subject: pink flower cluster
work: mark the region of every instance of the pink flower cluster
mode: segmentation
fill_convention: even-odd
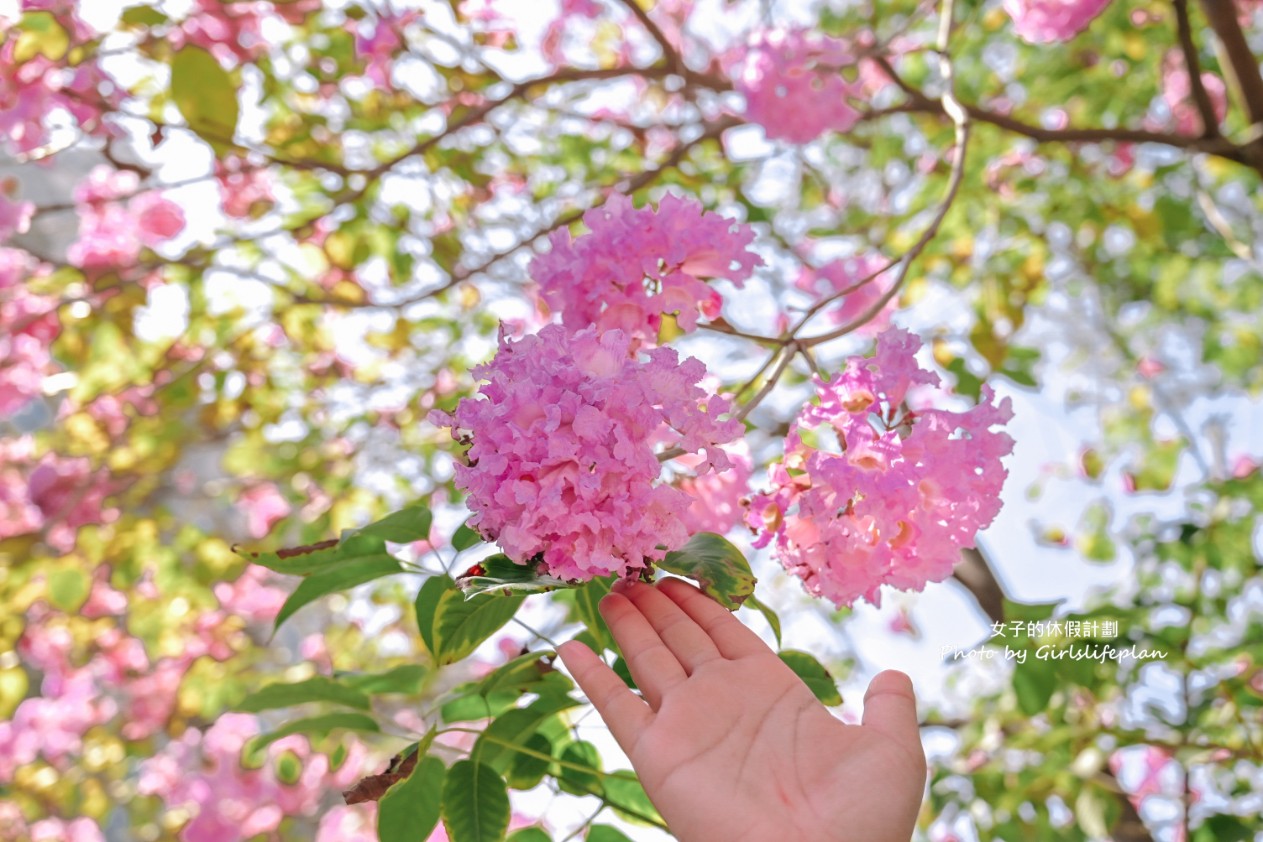
[[[43,378],[53,367],[49,346],[60,332],[61,327],[53,300],[28,292],[23,282],[36,270],[35,262],[24,252],[0,247],[0,418],[10,415],[41,393]]]
[[[289,736],[268,746],[267,759],[259,769],[244,768],[240,757],[247,741],[261,732],[256,718],[247,714],[225,714],[204,732],[189,728],[182,737],[167,744],[160,753],[143,764],[138,789],[142,794],[159,795],[169,806],[190,809],[194,816],[181,832],[182,842],[233,842],[276,831],[285,816],[314,815],[325,793],[347,789],[363,775],[365,751],[355,743],[338,769],[330,769],[329,757],[312,751],[305,737]],[[278,772],[278,762],[288,753],[297,758],[301,766],[296,780],[287,783]]]
[[[391,74],[395,57],[405,45],[404,32],[409,25],[420,17],[420,12],[413,10],[402,13],[378,13],[375,18],[347,24],[355,36],[355,51],[357,58],[365,62],[365,77],[379,89],[392,89]]]
[[[1003,0],[1003,7],[1014,22],[1015,30],[1019,37],[1028,42],[1037,44],[1068,41],[1086,28],[1108,5],[1111,0]]]
[[[889,279],[878,274],[889,262],[877,256],[861,256],[834,260],[817,270],[804,268],[796,281],[796,286],[818,301],[842,294],[840,298],[826,309],[830,320],[836,324],[847,324],[868,312],[888,289]],[[888,328],[892,314],[897,305],[893,299],[856,332],[867,335],[875,335]]]
[[[749,446],[743,438],[722,446],[732,467],[723,471],[714,470],[698,475],[683,475],[676,486],[693,500],[680,516],[688,534],[707,532],[723,535],[742,522],[745,511],[743,500],[749,492],[748,484],[753,472],[753,464]],[[674,459],[672,464],[694,471],[703,459],[698,454],[688,454]]]
[[[44,120],[51,114],[61,112],[70,114],[84,133],[97,134],[104,128],[101,119],[103,111],[117,105],[121,95],[95,59],[89,58],[72,67],[64,58],[54,61],[40,52],[19,63],[17,53],[20,37],[8,37],[0,48],[0,137],[6,141],[10,152],[28,153],[40,148],[49,140]],[[75,4],[56,2],[33,2],[27,0],[22,5],[23,11],[51,12],[69,40],[68,49],[86,43],[94,37],[93,31],[73,14]],[[108,96],[102,94],[103,89],[112,91]]]
[[[96,822],[86,816],[67,821],[54,817],[43,818],[29,825],[21,810],[15,802],[8,800],[0,801],[0,842],[105,842],[105,838]]]
[[[681,514],[691,503],[686,493],[659,482],[660,468],[654,445],[705,455],[697,470],[728,470],[729,457],[718,445],[739,436],[740,426],[735,420],[719,420],[729,404],[697,386],[706,368],[694,358],[681,362],[673,349],[655,348],[639,359],[627,333],[586,328],[572,334],[560,325],[550,325],[515,342],[502,337],[497,358],[472,372],[486,382],[479,390],[484,399],[463,399],[452,416],[432,413],[434,423],[451,426],[458,440],[472,439],[465,464],[456,465],[456,484],[468,493],[473,525],[488,539],[498,541],[508,556],[521,563],[540,555],[550,575],[575,580],[636,571],[689,538]]]
[[[106,522],[117,516],[117,511],[105,507],[104,502],[109,492],[108,479],[104,472],[93,470],[86,457],[64,457],[49,452],[36,460],[32,441],[28,436],[14,439],[0,439],[0,539],[45,530],[44,541],[61,552],[68,552],[74,547],[78,529],[85,525]]]
[[[227,216],[237,219],[248,219],[263,211],[276,200],[272,190],[272,178],[269,170],[261,166],[253,166],[238,156],[216,160],[215,176],[221,191],[223,212]]]
[[[843,606],[862,598],[879,605],[882,584],[913,591],[949,576],[962,548],[973,546],[976,532],[990,524],[1002,505],[998,496],[1007,473],[1000,459],[1012,450],[1013,441],[1007,434],[990,430],[1012,418],[1009,399],[992,406],[993,394],[984,387],[983,402],[962,413],[927,407],[934,398],[944,396],[937,374],[919,368],[915,358],[921,340],[901,329],[889,329],[878,337],[875,357],[850,357],[845,370],[826,383],[817,379],[818,403],[803,408],[787,435],[784,461],[770,469],[771,490],[753,498],[747,522],[760,532],[756,547],[775,542],[775,554],[786,569],[803,579],[806,590]]]
[[[13,196],[16,191],[16,184],[12,179],[0,181],[0,243],[4,243],[15,234],[21,234],[29,230],[30,223],[35,210],[34,204],[28,201],[16,201]]]
[[[778,29],[756,32],[748,44],[731,52],[725,63],[735,88],[746,100],[745,117],[763,127],[769,139],[783,139],[796,144],[808,143],[828,131],[847,132],[859,121],[860,113],[850,102],[863,93],[860,81],[852,82],[843,77],[841,70],[858,64],[853,50],[844,42],[807,28]]]
[[[698,316],[718,317],[722,297],[705,283],[703,278],[727,278],[740,287],[763,260],[746,249],[755,236],[751,228],[704,209],[699,202],[671,195],[664,197],[657,210],[647,206],[636,210],[629,197],[613,194],[605,204],[586,213],[583,220],[590,232],[575,239],[564,229],[550,235],[551,251],[536,257],[530,267],[531,277],[539,284],[544,301],[562,316],[563,323],[573,331],[595,325],[601,330],[621,330],[631,336],[655,339],[663,314],[676,313],[680,328],[688,332],[696,328]]]
[[[1189,74],[1182,56],[1178,51],[1170,51],[1163,61],[1162,98],[1170,114],[1170,120],[1178,134],[1191,135],[1200,135],[1204,130],[1202,115],[1193,97]],[[1203,86],[1211,102],[1212,108],[1218,122],[1222,122],[1227,112],[1227,95],[1224,80],[1210,71],[1202,71],[1201,76]],[[1159,124],[1154,127],[1160,130],[1165,127]]]
[[[134,172],[114,169],[103,164],[93,169],[88,178],[76,187],[74,197],[80,222],[79,237],[68,249],[68,262],[81,268],[91,270],[106,270],[130,266],[138,259],[142,245],[153,247],[173,237],[184,229],[185,219],[180,206],[153,191],[140,192],[139,178]]]

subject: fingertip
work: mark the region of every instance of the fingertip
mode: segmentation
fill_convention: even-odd
[[[871,681],[865,695],[865,699],[878,695],[887,694],[902,696],[915,703],[916,699],[915,690],[912,680],[906,673],[893,669],[887,669],[877,674]]]

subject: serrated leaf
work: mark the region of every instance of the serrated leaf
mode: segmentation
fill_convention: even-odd
[[[362,692],[327,677],[319,676],[292,683],[277,683],[268,685],[246,697],[235,709],[245,712],[256,712],[313,702],[328,702],[365,710],[371,707],[370,699]]]
[[[377,827],[379,842],[425,842],[440,820],[444,780],[446,768],[438,757],[428,756],[419,760],[409,777],[393,785],[379,801]]]
[[[840,705],[843,701],[833,678],[826,668],[810,653],[792,649],[779,652],[779,657],[794,673],[800,677],[816,697],[824,704],[830,706]]]
[[[748,562],[739,550],[723,537],[712,533],[697,533],[680,550],[669,552],[657,566],[669,572],[694,579],[704,591],[730,610],[735,610],[753,594],[756,581]]]
[[[510,803],[505,782],[497,772],[484,764],[469,760],[461,760],[452,766],[443,785],[442,813],[444,825],[451,842],[499,842],[505,837],[510,817]]]
[[[302,607],[326,595],[351,588],[402,571],[401,564],[390,555],[367,557],[314,573],[302,581],[286,601],[278,614],[274,624],[274,631]]]
[[[550,650],[525,653],[501,665],[485,676],[478,683],[478,693],[485,696],[497,692],[511,691],[519,694],[527,691],[538,692],[534,687],[550,675],[558,675],[552,667],[545,663],[543,659],[555,657],[555,653]]]
[[[218,151],[232,144],[239,116],[239,106],[235,84],[230,75],[208,51],[195,45],[186,45],[173,56],[171,62],[171,98],[191,130]]]

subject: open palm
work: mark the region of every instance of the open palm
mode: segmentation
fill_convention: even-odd
[[[683,580],[667,579],[657,586],[622,582],[599,606],[644,697],[636,694],[586,646],[571,640],[558,653],[630,759],[645,789],[676,837],[684,842],[729,842],[775,840],[782,842],[908,842],[923,793],[926,771],[911,683],[901,672],[880,673],[868,687],[862,725],[848,725],[831,716],[802,681],[756,635],[722,607]]]

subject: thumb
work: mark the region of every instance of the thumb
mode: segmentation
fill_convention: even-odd
[[[878,731],[895,740],[920,742],[915,694],[911,680],[905,673],[894,670],[885,670],[872,679],[865,695],[862,724]]]

